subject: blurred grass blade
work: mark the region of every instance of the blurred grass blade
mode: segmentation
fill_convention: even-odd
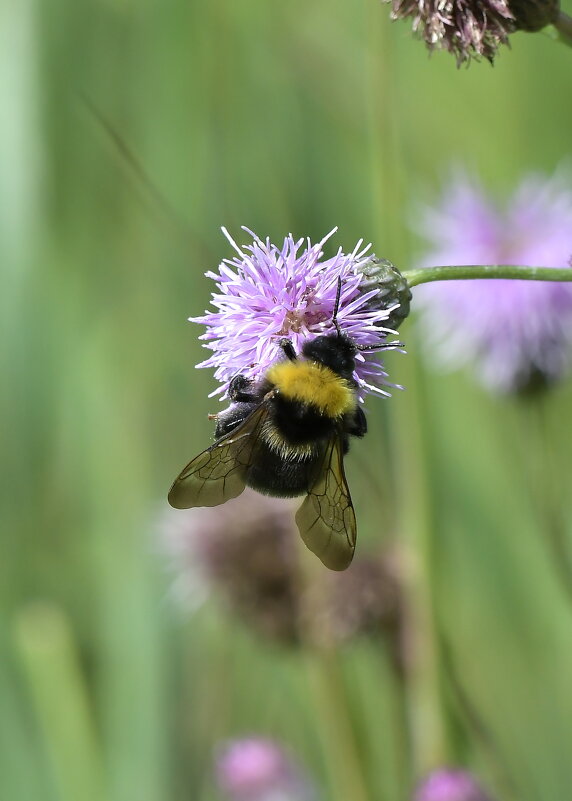
[[[353,731],[347,704],[347,699],[340,672],[340,668],[333,653],[323,650],[308,654],[306,662],[308,674],[309,693],[314,705],[313,709],[319,724],[319,728],[332,782],[333,799],[352,799],[352,801],[368,801],[369,797],[354,731]]]
[[[45,745],[61,801],[104,801],[101,765],[87,694],[76,647],[67,618],[58,608],[50,604],[34,603],[17,613],[15,624],[15,645],[28,685],[31,698],[45,741]]]

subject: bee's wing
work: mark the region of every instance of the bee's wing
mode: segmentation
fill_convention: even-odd
[[[314,482],[296,515],[296,521],[301,537],[309,549],[316,554],[327,567],[333,570],[345,570],[352,561],[355,548],[357,530],[355,515],[344,471],[341,435],[335,435],[328,444]]]
[[[245,488],[245,477],[263,424],[268,414],[268,408],[265,403],[256,409],[235,429],[201,453],[186,466],[174,482],[169,492],[168,501],[175,508],[182,509],[200,506],[217,506],[241,494]]]

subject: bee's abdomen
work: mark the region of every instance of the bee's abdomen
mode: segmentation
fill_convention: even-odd
[[[262,440],[258,443],[255,457],[247,468],[246,481],[248,486],[262,493],[277,497],[294,497],[307,493],[312,485],[319,457],[324,449],[320,447],[314,447],[311,452],[291,450],[289,456],[276,450]]]
[[[272,421],[277,431],[285,441],[295,446],[318,441],[329,438],[336,427],[336,420],[323,414],[318,408],[311,404],[301,403],[297,401],[292,402],[278,396],[274,401],[272,413]]]

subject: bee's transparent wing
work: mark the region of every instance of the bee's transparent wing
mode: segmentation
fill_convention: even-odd
[[[355,515],[345,476],[343,461],[343,448],[341,435],[337,435],[328,443],[314,482],[296,515],[296,522],[301,536],[307,547],[319,557],[325,566],[333,570],[345,570],[351,562],[354,554],[357,532]]]
[[[241,494],[245,488],[245,476],[252,459],[263,423],[267,416],[268,410],[266,405],[261,405],[243,422],[235,429],[201,453],[186,466],[174,482],[169,492],[168,501],[175,508],[182,509],[200,506],[217,506]]]

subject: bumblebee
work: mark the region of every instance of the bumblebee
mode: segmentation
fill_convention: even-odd
[[[237,374],[229,386],[230,407],[216,416],[215,443],[201,453],[186,466],[172,485],[168,496],[169,504],[180,509],[201,506],[216,506],[238,496],[248,486],[264,494],[279,497],[306,496],[296,515],[296,523],[304,543],[331,570],[344,570],[352,561],[356,540],[356,519],[344,471],[343,456],[348,451],[350,436],[363,437],[367,430],[366,418],[358,400],[357,383],[353,377],[356,353],[362,349],[340,330],[334,315],[335,333],[320,336],[304,344],[300,354],[296,354],[292,342],[286,338],[279,341],[284,356],[271,366],[261,379],[253,380]],[[368,350],[390,347],[384,343]]]

